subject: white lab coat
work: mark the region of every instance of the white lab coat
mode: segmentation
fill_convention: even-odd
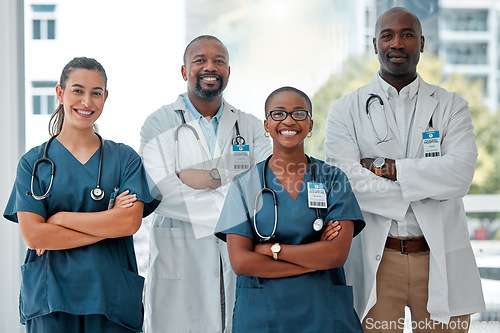
[[[219,333],[223,331],[221,320],[220,271],[222,266],[226,299],[225,310],[226,332],[231,332],[235,285],[235,275],[231,268],[225,243],[217,239],[213,234],[232,177],[242,170],[234,171],[231,162],[232,139],[236,136],[235,123],[237,119],[240,133],[249,145],[252,165],[266,158],[272,151],[270,141],[264,135],[263,123],[253,116],[236,109],[225,101],[218,129],[216,145],[212,162],[207,144],[198,122],[187,109],[182,94],[175,103],[164,106],[149,116],[142,127],[140,153],[150,181],[150,186],[153,196],[162,195],[161,203],[155,212],[150,238],[150,262],[145,290],[145,332],[188,332]],[[216,190],[195,190],[182,183],[175,174],[181,170],[191,168],[211,170],[214,166],[220,171],[223,185]],[[188,125],[193,126],[200,138],[200,145],[192,132],[184,127],[179,132],[178,147],[179,162],[176,159],[175,129],[181,124],[181,111]]]
[[[364,106],[370,93],[380,95],[385,105],[389,105],[376,74],[369,84],[345,96],[334,103],[328,115],[326,130],[325,152],[327,161],[341,168],[348,176],[365,218],[366,226],[362,233],[353,240],[349,257],[345,266],[347,282],[354,286],[355,306],[360,318],[364,318],[376,302],[376,275],[392,220],[402,220],[410,205],[430,248],[429,297],[427,307],[432,319],[448,323],[450,317],[484,311],[484,303],[480,279],[470,242],[462,198],[468,191],[474,174],[477,150],[467,102],[455,93],[451,93],[437,86],[427,84],[418,76],[420,83],[412,129],[409,134],[407,157],[402,147],[398,128],[392,112],[387,106],[385,110],[389,129],[387,142],[378,144]],[[377,176],[360,165],[360,160],[364,158],[375,158],[380,156],[396,160],[397,178],[396,182]],[[430,125],[441,134],[441,157],[424,157],[422,138],[422,132],[430,130]],[[383,116],[378,102],[374,102],[369,109],[373,112],[373,124],[380,138],[386,133],[386,124]]]

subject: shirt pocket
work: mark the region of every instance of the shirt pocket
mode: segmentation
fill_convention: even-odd
[[[173,279],[177,280],[182,278],[183,242],[183,232],[181,228],[171,227],[154,227],[151,229],[150,242],[150,273],[153,279]]]

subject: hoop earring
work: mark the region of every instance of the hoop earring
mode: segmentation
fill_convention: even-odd
[[[264,135],[265,135],[265,137],[269,138],[270,136],[269,132],[266,131]]]
[[[310,138],[312,136],[312,132],[308,132],[307,137],[308,138]]]

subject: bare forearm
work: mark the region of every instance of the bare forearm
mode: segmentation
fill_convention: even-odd
[[[29,212],[19,212],[18,214],[22,238],[30,249],[36,249],[59,250],[75,248],[96,243],[104,239],[104,238],[94,236],[47,223],[37,215]],[[35,216],[38,218],[33,218]]]
[[[397,180],[397,173],[395,160],[385,158],[385,165],[381,168],[381,176],[388,179],[395,181]],[[361,165],[365,168],[375,173],[375,170],[373,166],[374,158],[365,158],[360,161]]]
[[[95,236],[79,232],[62,227],[52,225],[53,227],[57,227],[58,229],[49,230],[49,228],[46,229],[46,235],[40,235],[40,241],[37,246],[32,248],[33,249],[60,250],[71,249],[93,244],[105,239],[105,238]]]
[[[262,254],[255,252],[253,242],[250,238],[235,234],[228,234],[227,237],[228,251],[231,264],[234,271],[237,275],[243,275],[267,278],[277,278],[293,276],[314,271],[314,270],[283,261],[277,261]]]
[[[307,244],[293,245],[281,244],[281,249],[278,255],[278,259],[307,268],[315,270],[324,270],[343,266],[347,258],[349,251],[354,229],[354,225],[352,221],[340,221],[342,230],[337,237],[329,241],[319,241]],[[272,258],[271,248],[272,244],[260,244],[255,247],[255,251]]]
[[[142,220],[143,203],[139,201],[133,203],[133,207],[114,209],[98,212],[83,213],[77,212],[59,212],[47,220],[47,223],[67,228],[72,230],[102,238],[114,238],[126,236],[134,234],[140,227]]]
[[[233,269],[237,275],[243,275],[267,278],[277,278],[288,277],[311,272],[315,271],[315,269],[308,268],[284,261],[278,260],[277,261],[270,257],[250,251],[243,255],[242,255],[236,260],[231,259]]]
[[[178,177],[183,183],[190,187],[194,189],[198,189],[202,190],[208,188],[215,189],[221,186],[221,180],[214,180],[210,175],[210,170],[187,169],[179,172]]]

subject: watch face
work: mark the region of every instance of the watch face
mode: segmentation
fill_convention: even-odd
[[[271,251],[274,252],[279,252],[281,248],[279,244],[275,244],[271,246]]]
[[[385,159],[379,157],[374,160],[373,165],[376,168],[381,168],[385,163]]]
[[[210,171],[210,176],[215,180],[219,180],[221,178],[220,175],[219,171],[215,168]]]

